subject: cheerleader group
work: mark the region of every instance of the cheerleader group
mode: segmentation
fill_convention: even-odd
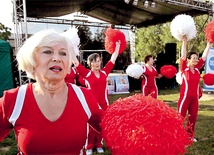
[[[145,64],[143,65],[136,63],[129,65],[126,72],[129,76],[138,79],[142,79],[142,87],[141,85],[142,95],[135,95],[115,101],[107,110],[102,121],[103,134],[106,140],[106,144],[111,150],[115,154],[184,154],[188,145],[189,146],[194,142],[198,142],[194,134],[199,105],[199,99],[202,93],[199,85],[201,77],[200,74],[200,70],[204,65],[210,49],[214,40],[214,22],[210,22],[205,29],[207,44],[200,58],[196,52],[187,52],[187,45],[190,40],[196,37],[196,27],[193,18],[188,15],[183,14],[177,16],[172,20],[170,29],[173,37],[182,42],[179,71],[172,65],[165,65],[160,68],[160,75],[153,65],[154,61],[153,55],[147,55],[144,60]],[[156,82],[156,78],[160,78],[163,76],[170,79],[176,76],[176,80],[180,85],[180,96],[177,105],[177,111],[171,108],[165,103],[157,99],[158,93]],[[204,85],[213,85],[214,74],[208,73],[203,76]],[[113,122],[117,119],[117,123]],[[183,125],[187,123],[187,127]]]
[[[109,105],[107,86],[107,77],[114,67],[117,57],[126,49],[126,41],[125,36],[121,31],[108,27],[105,33],[105,50],[111,54],[109,62],[101,69],[102,60],[99,54],[94,53],[89,56],[87,62],[90,68],[88,69],[81,65],[76,57],[79,53],[79,46],[80,40],[77,33],[77,29],[74,28],[59,34],[54,31],[40,32],[27,41],[18,53],[18,59],[21,64],[19,68],[28,73],[29,77],[39,79],[36,83],[32,83],[10,91],[6,91],[4,96],[0,99],[0,141],[2,141],[14,127],[18,145],[19,154],[83,154],[92,155],[94,147],[100,153],[104,153],[102,141],[103,138],[107,147],[113,155],[136,155],[149,154],[158,155],[162,154],[167,155],[173,155],[184,154],[192,143],[197,141],[194,134],[196,121],[198,113],[199,96],[200,92],[199,84],[200,80],[200,74],[199,70],[203,67],[210,49],[214,40],[214,22],[209,22],[205,30],[207,45],[200,59],[195,51],[187,53],[187,42],[196,36],[196,27],[192,16],[182,14],[175,17],[171,23],[171,34],[182,43],[179,72],[173,65],[165,65],[160,68],[160,75],[153,65],[155,60],[151,54],[145,57],[145,65],[142,66],[136,63],[129,65],[126,72],[129,76],[138,79],[142,78],[142,93],[137,94],[124,98],[120,98]],[[176,80],[181,84],[179,97],[177,111],[164,102],[157,99],[158,95],[158,91],[156,83],[156,78],[164,77],[170,79],[176,76]],[[208,85],[214,85],[214,74],[208,73],[203,76],[204,83]],[[56,83],[56,81],[62,86],[57,93],[57,98],[53,98],[54,91],[52,83]],[[77,85],[69,84],[78,82],[89,89],[75,86]],[[45,66],[46,62],[53,64],[49,68]],[[37,66],[34,62],[33,55],[38,62]],[[69,70],[72,60],[74,66]],[[32,115],[32,110],[39,112]],[[24,54],[30,50],[32,54]],[[50,86],[50,90],[43,86]],[[49,116],[44,119],[43,114]],[[65,63],[61,66],[56,63]],[[22,65],[26,62],[29,66]],[[51,81],[51,84],[47,84],[47,81]],[[48,95],[41,93],[46,92]],[[52,102],[56,104],[48,104]],[[186,122],[187,126],[183,126]]]

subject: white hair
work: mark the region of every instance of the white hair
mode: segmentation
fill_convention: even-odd
[[[75,52],[74,51],[72,44],[69,39],[52,29],[48,29],[36,33],[26,40],[22,47],[19,50],[16,56],[16,58],[18,62],[18,69],[26,72],[28,77],[34,79],[35,79],[34,74],[33,76],[34,69],[37,65],[35,60],[35,56],[36,48],[39,47],[50,45],[53,45],[60,42],[64,42],[67,46],[68,53],[69,59],[69,69],[72,63],[72,56],[71,52]]]

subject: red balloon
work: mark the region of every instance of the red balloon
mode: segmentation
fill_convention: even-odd
[[[116,44],[116,43],[119,39],[121,43],[120,42],[120,47],[119,54],[121,54],[126,48],[126,39],[124,33],[117,29],[112,29],[110,26],[109,29],[108,27],[104,33],[106,35],[105,38],[105,49],[108,53],[113,54],[115,50]]]
[[[161,75],[169,79],[173,78],[175,76],[177,72],[177,68],[175,66],[171,65],[165,65],[161,67],[160,71]]]

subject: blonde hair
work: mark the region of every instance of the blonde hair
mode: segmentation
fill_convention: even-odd
[[[26,40],[22,47],[21,47],[17,53],[16,57],[18,64],[18,69],[26,72],[28,77],[34,79],[35,79],[34,74],[33,76],[34,69],[36,66],[35,56],[36,50],[39,46],[40,47],[48,45],[53,45],[57,43],[62,42],[66,44],[67,46],[68,53],[69,59],[69,69],[72,63],[72,56],[71,52],[74,52],[74,50],[71,42],[64,36],[52,29],[48,29],[36,33]]]

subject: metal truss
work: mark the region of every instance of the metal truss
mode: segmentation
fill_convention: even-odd
[[[200,10],[205,11],[212,13],[213,13],[212,6],[213,6],[213,2],[211,1],[194,0],[165,0],[165,2],[176,5],[186,6],[189,7]]]
[[[15,54],[17,54],[17,52],[19,49],[23,44],[27,38],[28,34],[27,30],[26,13],[26,5],[25,0],[13,0],[13,19],[14,25],[15,43]],[[31,79],[27,77],[26,73],[22,71],[19,71],[19,84],[22,85],[31,81]]]
[[[107,27],[105,28],[109,27],[110,24],[105,22],[91,22],[87,20],[82,19],[80,20],[76,19],[72,20],[63,19],[51,18],[37,18],[27,17],[27,22],[44,23],[58,24],[71,25],[82,25],[92,27]],[[130,29],[130,25],[125,26],[121,25],[115,25],[114,27],[118,29],[123,29],[128,30]]]

